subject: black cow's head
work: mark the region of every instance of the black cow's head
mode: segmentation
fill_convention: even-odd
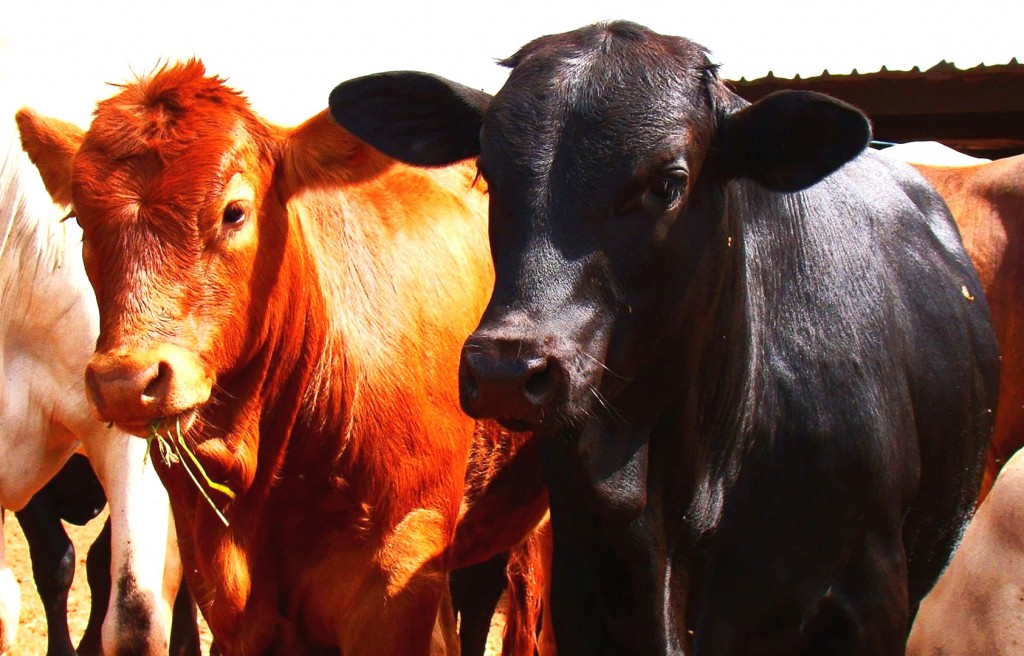
[[[465,344],[460,372],[463,409],[475,417],[494,417],[511,425],[544,428],[579,425],[598,412],[646,365],[664,356],[680,326],[703,318],[686,306],[687,286],[722,220],[722,189],[731,178],[747,177],[775,190],[794,191],[815,183],[863,150],[871,128],[862,113],[827,96],[784,91],[749,106],[723,86],[704,48],[686,39],[659,35],[634,24],[613,22],[537,39],[503,63],[513,69],[504,87],[494,97],[433,76],[415,73],[386,73],[342,83],[330,96],[331,114],[346,128],[388,154],[421,165],[440,165],[475,153],[490,190],[490,237],[497,284],[480,326]]]

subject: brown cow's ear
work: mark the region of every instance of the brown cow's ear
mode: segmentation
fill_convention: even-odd
[[[862,152],[871,138],[871,125],[866,116],[856,108],[824,94],[800,91],[779,91],[727,116],[718,147],[726,152],[732,176],[749,177],[771,189],[781,191],[797,191],[816,183]]]
[[[332,187],[349,182],[360,175],[362,171],[359,149],[367,150],[356,138],[334,122],[326,110],[287,132],[281,152],[275,181],[284,200],[308,188]]]
[[[479,136],[484,114],[491,101],[490,94],[430,74],[406,71],[399,71],[372,75],[347,81],[337,86],[330,95],[329,104],[333,118],[353,134],[391,157],[415,166],[441,166],[479,155]]]
[[[42,116],[27,108],[23,108],[15,115],[23,147],[30,159],[38,168],[46,188],[55,202],[66,207],[72,205],[71,188],[72,162],[84,139],[84,132],[72,123],[53,118]]]

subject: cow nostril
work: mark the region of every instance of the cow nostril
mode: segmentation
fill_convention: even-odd
[[[479,384],[476,378],[471,371],[467,368],[464,374],[463,381],[463,392],[467,399],[467,400],[474,401],[478,399],[480,394]]]
[[[168,388],[168,384],[171,374],[169,365],[165,362],[161,362],[154,366],[156,370],[147,384],[143,391],[143,400],[147,402],[152,402],[163,398],[166,394]]]
[[[554,383],[554,369],[544,363],[528,377],[524,385],[524,389],[528,397],[535,401],[539,401],[546,397],[552,388]]]

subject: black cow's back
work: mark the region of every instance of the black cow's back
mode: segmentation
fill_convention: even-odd
[[[790,194],[769,191],[749,181],[734,181],[726,189],[726,224],[743,233],[742,294],[750,341],[733,351],[748,361],[734,364],[747,380],[709,402],[702,416],[735,416],[700,429],[708,434],[725,427],[713,440],[737,446],[705,468],[709,482],[697,485],[692,508],[721,507],[717,521],[710,522],[694,551],[706,558],[707,569],[697,577],[702,599],[690,625],[728,627],[740,635],[743,624],[775,617],[779,625],[795,622],[817,604],[816,621],[840,623],[869,618],[871,632],[886,624],[894,637],[906,629],[898,608],[909,606],[912,613],[947,561],[974,504],[997,395],[998,355],[982,290],[945,205],[912,171],[868,153],[808,189]],[[844,613],[844,598],[873,597],[873,579],[900,578],[904,547],[909,585],[903,600],[896,596],[874,612]],[[839,653],[844,649],[827,641],[835,632],[824,628],[816,642],[813,620],[805,628],[807,649]],[[711,635],[697,642],[712,654],[736,649],[728,637]],[[705,387],[729,367],[708,369]],[[749,634],[771,635],[773,631],[748,625]],[[709,501],[700,490],[718,490],[719,499]],[[902,526],[903,542],[891,535]],[[744,340],[742,330],[729,339]]]

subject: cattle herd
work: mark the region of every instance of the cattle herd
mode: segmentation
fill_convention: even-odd
[[[783,91],[750,105],[729,90],[702,45],[617,21],[535,39],[502,63],[511,75],[495,96],[422,72],[383,73],[342,82],[330,93],[328,109],[292,129],[270,124],[198,60],[164,64],[99,102],[87,129],[22,108],[0,150],[0,370],[0,505],[52,526],[65,506],[32,501],[76,450],[88,456],[110,505],[109,576],[87,654],[198,654],[194,614],[171,612],[176,594],[190,590],[213,635],[214,653],[228,655],[480,655],[496,601],[507,585],[505,654],[886,655],[1015,654],[1024,640],[1024,461],[1011,457],[1024,441],[1024,157],[941,166],[868,149],[872,126],[860,110],[822,94]],[[0,654],[15,640],[19,598],[0,544]],[[54,565],[36,568],[37,579],[66,567],[67,537],[41,530],[30,535]],[[50,627],[57,636],[67,589],[58,580]],[[50,654],[73,653],[51,640]]]

